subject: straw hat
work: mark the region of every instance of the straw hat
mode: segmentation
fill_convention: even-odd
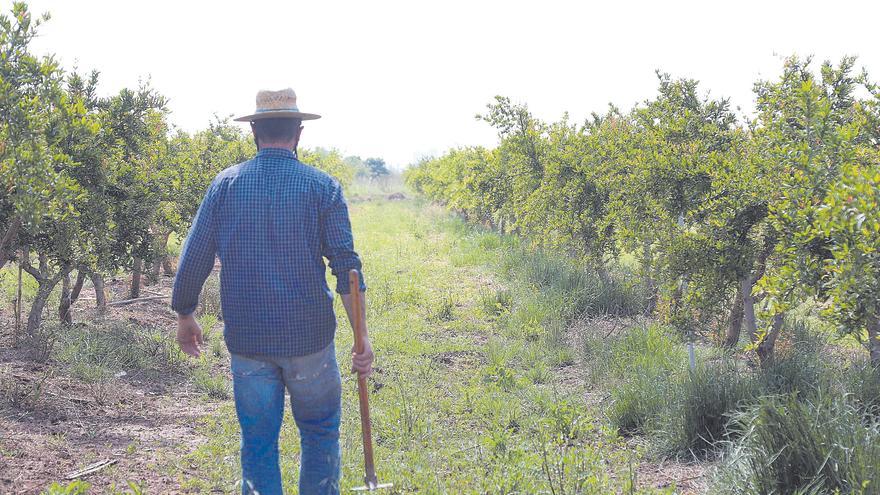
[[[287,118],[305,120],[312,120],[320,118],[320,115],[300,112],[297,106],[296,95],[293,89],[289,88],[278,91],[272,91],[262,90],[257,93],[256,100],[256,109],[255,113],[234,119],[235,121],[246,122],[270,118]]]

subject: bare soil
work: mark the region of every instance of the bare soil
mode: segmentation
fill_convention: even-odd
[[[166,475],[168,462],[177,462],[203,440],[197,430],[200,418],[213,414],[220,403],[196,393],[183,375],[128,373],[99,384],[88,384],[71,378],[61,364],[50,359],[47,363],[34,363],[27,348],[11,348],[14,323],[10,315],[0,315],[0,362],[0,493],[40,494],[52,481],[65,482],[69,474],[98,461],[109,460],[116,463],[80,478],[91,484],[94,493],[110,492],[113,487],[125,489],[129,481],[140,483],[150,493],[178,493],[180,482]],[[175,320],[166,299],[108,308],[106,318],[174,331]],[[83,298],[74,305],[74,322],[98,317],[89,299],[91,288],[83,288]],[[171,277],[161,277],[157,282],[144,287],[143,297],[170,294]],[[107,280],[110,301],[127,299],[128,280]]]

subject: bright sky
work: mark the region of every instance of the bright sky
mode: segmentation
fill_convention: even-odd
[[[610,101],[625,109],[655,94],[655,69],[701,80],[703,88],[751,111],[753,81],[778,76],[783,56],[814,54],[819,61],[852,53],[880,81],[880,2],[830,1],[642,1],[406,1],[167,1],[32,0],[32,11],[52,13],[52,19],[42,27],[36,51],[56,54],[65,66],[102,71],[102,91],[109,94],[149,76],[154,87],[170,99],[171,122],[189,131],[205,127],[213,114],[250,114],[257,89],[295,88],[301,110],[324,115],[321,120],[306,123],[303,146],[336,147],[346,154],[383,157],[397,169],[425,155],[438,154],[453,146],[496,143],[494,131],[474,118],[496,94],[526,103],[540,119],[556,120],[567,110],[575,121],[584,119],[593,111],[602,112]],[[12,2],[3,0],[4,12]]]

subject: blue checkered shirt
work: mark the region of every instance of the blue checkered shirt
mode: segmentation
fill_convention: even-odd
[[[181,314],[190,314],[196,309],[200,291],[218,256],[221,262],[220,289],[225,341],[229,351],[236,354],[281,357],[306,355],[318,351],[333,343],[336,327],[332,293],[326,282],[325,257],[337,281],[336,292],[349,294],[349,270],[361,268],[361,262],[354,248],[348,210],[340,184],[326,173],[301,163],[290,150],[270,148],[260,150],[255,158],[229,168],[217,175],[205,195],[183,247],[172,295],[172,309]],[[367,287],[361,281],[361,291]]]

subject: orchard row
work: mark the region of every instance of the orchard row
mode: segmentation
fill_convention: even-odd
[[[526,107],[499,96],[481,118],[497,130],[501,143],[494,149],[471,147],[455,149],[438,158],[426,159],[407,170],[410,186],[477,223],[521,235],[540,246],[564,250],[578,257],[610,284],[608,271],[623,254],[637,258],[637,270],[649,296],[648,307],[687,334],[709,333],[724,345],[735,347],[744,328],[763,364],[773,359],[775,341],[792,311],[806,304],[864,344],[875,363],[880,363],[880,117],[880,88],[863,72],[855,71],[855,58],[818,65],[807,59],[786,59],[780,78],[755,83],[756,112],[753,117],[738,117],[727,100],[703,96],[696,81],[660,75],[657,96],[626,111],[613,107],[583,123],[571,122],[567,116],[551,124],[535,118]]]

